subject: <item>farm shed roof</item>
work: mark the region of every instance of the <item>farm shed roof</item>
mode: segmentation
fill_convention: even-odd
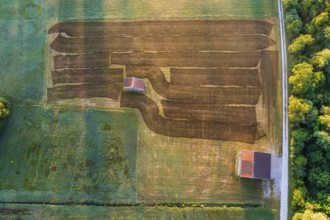
[[[239,165],[238,172],[240,177],[259,179],[270,179],[271,177],[271,154],[259,152],[249,151],[242,151],[240,152],[239,161]]]
[[[142,79],[134,77],[128,77],[124,79],[124,88],[122,88],[126,91],[144,91],[145,89],[145,81]]]

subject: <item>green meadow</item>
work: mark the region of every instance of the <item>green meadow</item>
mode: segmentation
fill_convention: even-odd
[[[139,172],[142,168],[136,164],[144,164],[139,157],[138,140],[140,117],[139,112],[99,107],[90,108],[72,105],[64,105],[49,104],[46,99],[47,74],[49,70],[48,29],[57,22],[79,20],[85,21],[98,20],[149,20],[172,19],[266,19],[276,18],[277,14],[276,0],[184,0],[180,1],[174,0],[161,1],[109,0],[2,0],[0,6],[0,55],[2,63],[0,74],[0,96],[6,97],[12,104],[12,112],[0,134],[0,203],[7,203],[0,206],[0,218],[45,219],[92,219],[220,219],[250,220],[278,219],[277,211],[264,208],[232,208],[220,207],[208,208],[130,207],[109,207],[69,205],[64,204],[111,204],[115,203],[128,204],[139,202]],[[61,205],[32,205],[28,203],[47,204],[63,204]]]

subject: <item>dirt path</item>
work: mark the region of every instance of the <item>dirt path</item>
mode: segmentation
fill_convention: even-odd
[[[289,185],[288,178],[288,156],[289,158],[288,151],[288,102],[287,79],[287,68],[286,45],[285,31],[284,20],[284,15],[283,8],[281,0],[278,0],[278,6],[280,26],[281,41],[281,45],[282,71],[282,97],[283,103],[282,110],[283,114],[282,145],[282,174],[281,191],[280,214],[280,220],[286,220],[288,217],[288,183]]]

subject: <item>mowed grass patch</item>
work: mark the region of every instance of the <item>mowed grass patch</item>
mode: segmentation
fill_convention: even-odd
[[[5,204],[0,210],[0,215],[5,218],[14,219],[12,218],[35,219],[106,219],[125,220],[146,220],[157,219],[161,220],[165,219],[180,220],[188,219],[209,220],[273,220],[278,219],[278,212],[273,210],[269,210],[261,208],[230,208],[226,207],[200,208],[196,208],[190,207],[186,208],[168,207],[109,207],[87,206],[67,206],[45,205],[29,205]]]
[[[58,0],[54,4],[59,6],[58,11],[62,20],[76,19],[82,16],[89,19],[115,18],[118,19],[148,19],[171,18],[194,18],[201,17],[208,18],[212,17],[227,18],[254,18],[273,17],[277,15],[276,6],[276,1],[268,0],[212,0],[208,1],[198,0],[182,0],[178,2],[174,0],[162,1],[139,1],[129,0],[125,1],[113,0],[104,0],[97,3],[91,2],[87,0],[74,0],[70,1]]]
[[[110,112],[90,110],[58,109],[49,109],[35,106],[33,107],[15,108],[0,138],[0,201],[41,202],[75,202],[82,203],[87,202],[96,203],[129,202],[135,201],[136,189],[136,146],[137,126],[135,113],[125,112]]]
[[[138,135],[138,197],[139,201],[155,202],[258,202],[262,200],[262,190],[261,181],[249,179],[239,178],[236,173],[236,159],[240,149],[265,151],[269,146],[268,141],[258,142],[254,145],[236,142],[228,142],[183,138],[172,138],[157,134],[149,130],[144,123],[141,123]]]

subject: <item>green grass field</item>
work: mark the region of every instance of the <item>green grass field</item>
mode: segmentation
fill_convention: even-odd
[[[242,148],[252,150],[265,151],[269,143],[265,142],[267,140],[261,140],[254,145],[235,142],[226,142],[184,138],[171,138],[156,134],[151,131],[144,125],[140,125],[138,136],[138,171],[139,175],[138,182],[138,193],[139,199],[143,201],[162,202],[195,202],[199,203],[204,202],[258,202],[262,200],[262,190],[261,181],[239,178],[236,174],[236,158],[239,152]]]
[[[116,201],[125,202],[134,202],[136,193],[136,147],[137,131],[136,114],[121,112],[114,112],[110,113],[103,111],[64,109],[48,109],[30,106],[15,109],[8,123],[13,125],[5,129],[1,136],[0,145],[0,160],[1,164],[0,175],[0,201],[43,202],[85,202],[108,203]]]
[[[168,19],[273,19],[277,17],[276,2],[272,0],[181,0],[156,1],[110,0],[97,1],[85,0],[2,0],[0,7],[0,36],[1,46],[0,55],[3,65],[0,75],[0,96],[6,96],[13,104],[12,114],[0,134],[0,202],[25,202],[82,203],[89,202],[100,203],[148,201],[163,202],[258,202],[263,203],[261,183],[240,179],[235,176],[235,156],[242,146],[237,143],[228,143],[165,137],[149,131],[141,121],[138,111],[119,111],[97,106],[90,109],[75,105],[76,101],[58,106],[45,103],[49,53],[47,34],[48,28],[58,21],[79,20],[133,20]],[[256,219],[278,219],[277,212],[270,209],[210,208],[125,207],[118,208],[79,206],[50,206],[14,205],[0,207],[0,215],[6,218],[41,219],[60,219],[67,216],[71,218],[88,219],[97,217],[115,219]],[[244,145],[245,149],[257,149],[266,150],[262,141],[253,146]],[[194,182],[186,182],[178,179],[187,179]],[[16,209],[25,211],[21,212],[9,211]]]
[[[190,207],[186,208],[157,207],[108,207],[86,206],[65,206],[43,205],[6,205],[0,208],[0,213],[2,217],[12,219],[16,218],[27,219],[79,219],[83,220],[86,219],[103,219],[126,220],[163,220],[167,219],[178,220],[190,219],[207,220],[261,220],[274,219],[278,218],[278,214],[276,211],[262,208],[248,208],[244,209],[240,208],[228,208],[224,207],[206,208],[194,208]]]

